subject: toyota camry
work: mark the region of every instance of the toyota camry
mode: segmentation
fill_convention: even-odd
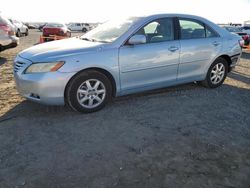
[[[29,100],[49,105],[62,105],[67,104],[73,109],[80,112],[93,112],[101,109],[113,97],[180,84],[198,81],[208,88],[215,88],[221,85],[224,81],[228,73],[236,66],[240,59],[241,54],[240,37],[221,28],[207,19],[192,15],[174,14],[162,14],[143,17],[129,17],[125,19],[121,19],[109,21],[103,24],[82,36],[42,44],[34,46],[19,53],[14,61],[14,76],[19,93]]]

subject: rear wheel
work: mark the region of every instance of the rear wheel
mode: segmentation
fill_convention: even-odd
[[[206,79],[203,82],[202,80],[202,84],[206,87],[210,88],[214,88],[218,87],[223,84],[224,81],[227,75],[228,71],[228,65],[227,61],[223,58],[220,57],[215,60],[210,67],[207,73]]]
[[[69,83],[66,89],[65,98],[66,101],[71,108],[76,111],[85,113],[89,113],[97,111],[103,108],[107,102],[111,99],[112,89],[111,83],[110,82],[108,78],[103,74],[97,71],[86,71],[79,74],[72,79]]]
[[[83,27],[82,32],[86,33],[88,31],[86,30],[88,29],[84,28]]]

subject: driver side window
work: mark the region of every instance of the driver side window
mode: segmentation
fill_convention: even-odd
[[[174,28],[173,19],[171,18],[162,18],[164,19],[159,19],[151,22],[139,30],[136,34],[137,35],[145,35],[147,40],[146,43],[152,43],[168,41],[174,40]]]
[[[144,27],[145,34],[152,34],[156,33],[157,29],[157,28],[159,24],[158,22],[152,22],[150,23]]]

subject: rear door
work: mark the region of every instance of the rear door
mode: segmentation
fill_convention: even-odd
[[[206,71],[208,66],[213,58],[217,56],[222,47],[222,40],[218,34],[212,29],[208,26],[201,22],[195,19],[179,18],[180,42],[181,49],[180,56],[180,62],[178,72],[178,80],[190,81],[197,80],[201,79]]]

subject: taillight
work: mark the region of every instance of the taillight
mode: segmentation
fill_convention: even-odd
[[[7,26],[9,25],[1,24],[0,23],[0,27],[4,32],[9,33],[7,32],[11,29]]]
[[[242,40],[248,40],[249,39],[249,35],[245,35],[241,37],[244,39]]]
[[[11,27],[5,24],[0,24],[0,28],[7,34],[10,36],[16,35],[15,34],[15,33],[11,28]]]

